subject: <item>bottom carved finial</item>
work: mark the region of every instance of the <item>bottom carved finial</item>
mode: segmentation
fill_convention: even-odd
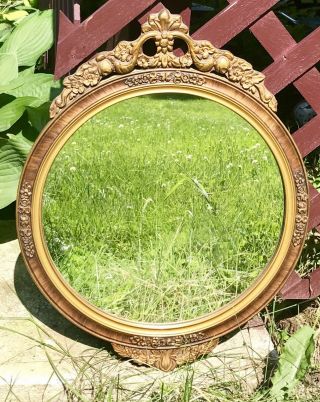
[[[211,339],[210,341],[190,346],[183,346],[178,348],[166,349],[150,349],[128,346],[112,343],[113,348],[120,356],[132,359],[132,360],[138,364],[143,364],[155,367],[166,372],[174,370],[177,366],[195,361],[199,357],[208,354],[218,343],[218,339]]]

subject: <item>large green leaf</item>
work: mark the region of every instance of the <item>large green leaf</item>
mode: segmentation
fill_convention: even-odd
[[[0,42],[4,42],[8,37],[11,31],[12,31],[12,27],[11,24],[5,23],[0,23]]]
[[[36,108],[32,107],[27,107],[28,117],[31,124],[33,128],[35,128],[39,133],[45,125],[46,125],[49,120],[49,112],[50,102],[47,102]]]
[[[55,81],[52,74],[37,73],[39,74],[28,75],[24,80],[23,84],[15,88],[3,90],[3,92],[16,97],[22,97],[29,96],[36,97],[44,101],[48,101],[53,98],[54,93],[54,89],[60,88],[60,81]]]
[[[16,53],[0,53],[0,74],[2,86],[7,84],[18,77],[18,65],[17,58],[15,54]]]
[[[21,19],[27,16],[28,15],[27,11],[23,10],[13,10],[15,11],[10,11],[2,15],[4,20],[12,21],[16,21]]]
[[[33,75],[34,73],[34,66],[31,66],[22,71],[19,72],[17,78],[16,78],[9,83],[4,85],[1,83],[0,89],[0,93],[6,93],[23,85],[29,75]]]
[[[52,10],[48,10],[41,12],[36,12],[27,17],[15,28],[1,48],[1,52],[6,53],[16,53],[19,66],[30,66],[36,63],[36,62],[41,55],[52,46],[54,38],[53,33],[53,17]]]
[[[16,199],[17,188],[22,169],[28,154],[32,146],[32,143],[20,133],[16,135],[9,134],[7,139],[0,139],[0,208],[4,208]]]
[[[282,401],[289,397],[292,391],[300,379],[303,379],[311,363],[311,359],[315,348],[315,344],[314,337],[315,333],[314,329],[309,326],[304,326],[298,330],[295,334],[290,337],[286,343],[283,351],[280,357],[278,367],[272,379],[272,387],[270,390],[270,395],[277,401]]]
[[[27,106],[31,106],[36,107],[40,106],[44,102],[34,97],[23,97],[15,99],[1,108],[0,109],[0,132],[8,130],[23,114]]]

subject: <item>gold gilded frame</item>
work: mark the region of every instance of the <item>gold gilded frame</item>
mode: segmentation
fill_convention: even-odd
[[[250,64],[226,51],[214,48],[209,41],[193,41],[188,34],[188,29],[182,22],[181,17],[164,10],[157,14],[151,14],[147,22],[142,27],[142,34],[136,41],[119,43],[113,51],[100,53],[80,67],[75,73],[64,80],[64,89],[51,105],[51,120],[36,141],[23,170],[18,191],[17,212],[17,230],[23,257],[33,279],[46,298],[66,317],[75,324],[90,333],[111,342],[116,352],[137,362],[152,365],[166,371],[174,369],[177,365],[195,360],[198,356],[208,353],[215,345],[221,336],[242,325],[263,308],[281,288],[294,268],[302,249],[307,228],[308,212],[308,190],[303,162],[288,132],[274,113],[276,106],[275,97],[264,87],[264,76],[252,69]],[[42,224],[42,195],[48,172],[56,156],[69,138],[81,125],[98,112],[122,100],[140,95],[173,92],[195,95],[217,102],[229,108],[247,120],[263,137],[277,161],[282,178],[285,197],[283,228],[277,248],[267,266],[250,287],[231,302],[213,312],[191,320],[163,324],[134,322],[107,313],[95,307],[73,290],[63,278],[51,258],[45,242]],[[173,44],[175,37],[184,40],[188,46],[188,52],[179,58],[173,52]],[[143,44],[152,38],[158,48],[155,56],[146,56],[143,52]]]

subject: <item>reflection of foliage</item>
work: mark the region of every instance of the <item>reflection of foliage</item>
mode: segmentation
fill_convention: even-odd
[[[305,275],[309,273],[314,269],[320,266],[320,233],[316,230],[312,230],[314,231],[310,232],[307,239],[299,262],[298,270],[300,274]],[[308,177],[313,186],[320,192],[320,158],[319,147],[304,159],[308,174]]]
[[[228,301],[247,287],[266,264],[276,245],[282,223],[282,185],[274,160],[261,138],[241,117],[211,102],[191,97],[170,95],[170,99],[152,96],[152,106],[148,97],[122,102],[94,117],[70,140],[55,162],[46,189],[44,201],[44,218],[49,248],[55,261],[75,288],[93,302],[105,308],[140,319],[167,321],[168,319],[187,318],[207,312]]]
[[[298,270],[301,275],[306,275],[311,272],[314,268],[320,267],[320,234],[315,230],[310,232],[306,240],[303,250],[302,254],[299,261]]]
[[[307,169],[308,175],[309,180],[318,191],[320,191],[320,150],[318,147],[317,149],[307,156],[304,161]]]

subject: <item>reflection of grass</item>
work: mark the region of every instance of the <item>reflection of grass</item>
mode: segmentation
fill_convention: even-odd
[[[213,310],[229,301],[249,286],[267,262],[275,247],[281,229],[283,201],[282,184],[275,161],[260,136],[239,116],[212,102],[195,98],[186,103],[183,96],[170,95],[169,99],[142,97],[122,102],[96,115],[74,135],[57,158],[50,172],[45,189],[43,216],[48,246],[55,262],[71,285],[93,303],[102,308],[130,319],[162,322],[180,319],[188,319]]]

